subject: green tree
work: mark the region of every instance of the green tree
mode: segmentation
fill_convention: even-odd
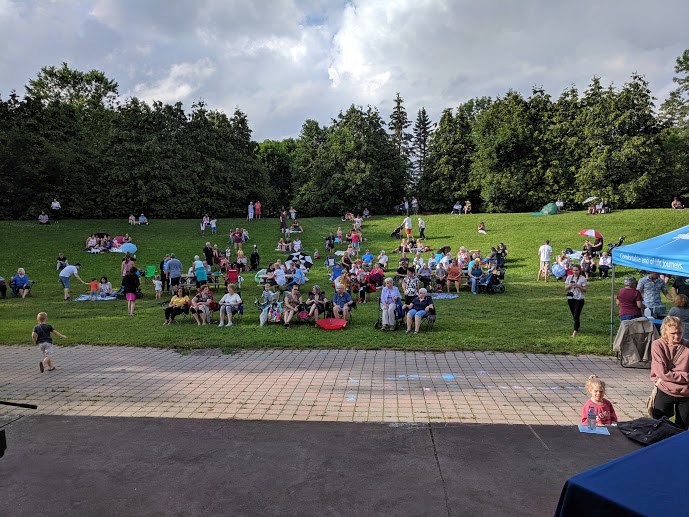
[[[107,78],[103,72],[96,70],[85,72],[70,69],[66,62],[59,68],[52,66],[42,68],[36,79],[32,79],[26,87],[27,94],[45,104],[56,103],[68,104],[80,107],[86,107],[105,106],[112,107],[118,95],[118,84],[114,81]]]
[[[416,120],[414,124],[411,153],[415,157],[413,169],[414,173],[412,179],[412,188],[416,191],[418,184],[418,179],[422,177],[428,160],[430,139],[432,134],[432,124],[424,106],[418,111]]]

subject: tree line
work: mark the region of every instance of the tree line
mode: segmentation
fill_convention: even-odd
[[[291,204],[304,216],[331,215],[368,208],[373,213],[388,213],[403,196],[416,195],[425,211],[447,212],[456,200],[469,200],[482,211],[501,212],[533,211],[558,198],[573,207],[592,195],[608,199],[615,208],[668,206],[672,197],[689,194],[689,49],[675,61],[675,89],[657,110],[646,79],[635,73],[622,87],[604,86],[596,76],[582,94],[572,85],[555,99],[538,87],[527,98],[512,90],[496,98],[480,97],[443,111],[435,124],[422,107],[412,124],[399,93],[387,122],[375,107],[350,106],[324,127],[314,120],[305,120],[298,138],[254,143],[247,116],[239,108],[230,116],[199,101],[186,113],[181,104],[146,103],[136,98],[119,101],[117,83],[98,71],[80,72],[66,66],[43,68],[21,97],[15,91],[0,101],[0,218],[32,218],[55,197],[61,201],[66,217],[124,217],[139,210],[158,218],[198,217],[207,211],[221,217],[244,215],[248,201],[260,199],[269,214]]]

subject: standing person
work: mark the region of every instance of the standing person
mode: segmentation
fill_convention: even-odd
[[[170,293],[169,284],[168,267],[168,263],[171,259],[170,254],[166,254],[164,258],[160,263],[160,279],[162,283],[163,289],[166,292]]]
[[[51,325],[47,323],[48,319],[47,313],[41,311],[37,316],[37,323],[32,332],[32,340],[39,348],[43,355],[43,359],[40,361],[39,366],[40,372],[43,373],[45,368],[46,368],[50,371],[56,370],[52,362],[52,345],[53,345],[51,333],[55,334],[65,340],[66,336],[62,334],[55,329]]]
[[[664,416],[670,418],[675,417],[675,423],[684,429],[689,429],[689,353],[686,349],[689,343],[684,337],[684,325],[679,317],[667,316],[661,326],[661,338],[653,342],[651,346],[651,379],[655,384],[657,390],[650,416],[657,418]]]
[[[426,224],[423,218],[418,218],[418,223],[419,235],[421,239],[425,239],[426,238],[425,233]]]
[[[262,211],[262,206],[261,202],[257,200],[254,204],[254,208],[256,219],[260,220],[261,219]]]
[[[546,240],[544,244],[540,246],[539,251],[538,250],[540,263],[539,271],[537,277],[537,281],[541,279],[541,275],[543,275],[544,281],[547,282],[550,270],[550,264],[552,251],[552,247],[550,245],[550,241]]]
[[[664,281],[659,277],[659,273],[655,272],[649,272],[637,283],[637,289],[641,292],[645,309],[644,314],[647,318],[654,319],[659,319],[664,317],[666,313],[666,308],[662,301],[661,293],[665,294],[667,299],[672,300],[671,296]]]
[[[206,228],[210,223],[210,219],[208,215],[209,214],[205,214],[200,222],[200,234],[205,236],[205,232]]]
[[[412,238],[412,220],[411,218],[408,214],[404,219],[402,224],[403,224],[407,238]]]
[[[61,209],[61,205],[59,201],[58,201],[55,197],[51,203],[51,205],[52,217],[56,224],[57,223],[59,222],[59,212]]]
[[[67,265],[60,271],[59,276],[59,280],[64,290],[64,301],[70,300],[70,277],[73,276],[77,279],[83,284],[87,283],[79,277],[78,272],[81,267],[81,263],[78,263],[74,265]]]
[[[418,215],[419,207],[419,203],[416,197],[414,197],[416,196],[412,197],[411,205],[412,211],[414,215]]]
[[[167,264],[168,277],[170,285],[173,288],[180,283],[183,267],[181,262],[176,257],[174,253],[170,253],[170,258]]]
[[[409,202],[407,198],[408,197],[403,197],[403,208],[406,216],[409,216]]]
[[[137,276],[138,271],[135,267],[131,267],[123,278],[122,285],[123,283],[125,297],[127,301],[128,312],[128,316],[134,316],[134,314],[137,296],[137,291],[140,285],[138,274]]]
[[[296,213],[297,213],[294,207],[290,206],[289,210],[289,214],[290,218],[292,221],[296,220]]]
[[[567,276],[565,283],[568,303],[573,319],[573,330],[572,337],[576,337],[580,327],[580,316],[584,306],[584,301],[585,293],[588,287],[588,283],[585,276],[581,275],[581,267],[575,264],[572,268],[572,274]]]
[[[619,317],[620,321],[635,319],[643,316],[643,303],[641,294],[637,289],[637,280],[632,276],[626,276],[624,279],[624,287],[617,292],[615,303],[619,306]]]
[[[208,272],[205,266],[203,260],[202,262],[197,254],[194,258],[193,266],[196,284],[197,289],[206,284],[208,280]]]
[[[213,216],[213,218],[211,218],[209,222],[211,229],[211,233],[212,235],[217,234],[217,217]]]
[[[252,221],[254,218],[255,212],[254,203],[250,201],[248,205],[247,218],[247,220]]]
[[[213,262],[213,247],[210,242],[206,242],[204,248],[202,249],[205,259],[207,263],[212,264]]]

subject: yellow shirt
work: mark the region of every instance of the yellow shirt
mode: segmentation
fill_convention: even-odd
[[[177,307],[182,307],[190,303],[190,300],[188,296],[186,296],[180,297],[176,295],[172,297],[170,302],[170,306]]]

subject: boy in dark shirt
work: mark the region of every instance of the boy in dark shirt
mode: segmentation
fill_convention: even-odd
[[[46,312],[40,312],[37,316],[37,324],[34,328],[32,334],[33,342],[38,345],[44,357],[38,365],[42,374],[47,367],[48,371],[56,370],[52,363],[52,340],[51,333],[54,333],[58,336],[64,339],[67,337],[54,329],[51,325],[47,323],[48,317]]]

